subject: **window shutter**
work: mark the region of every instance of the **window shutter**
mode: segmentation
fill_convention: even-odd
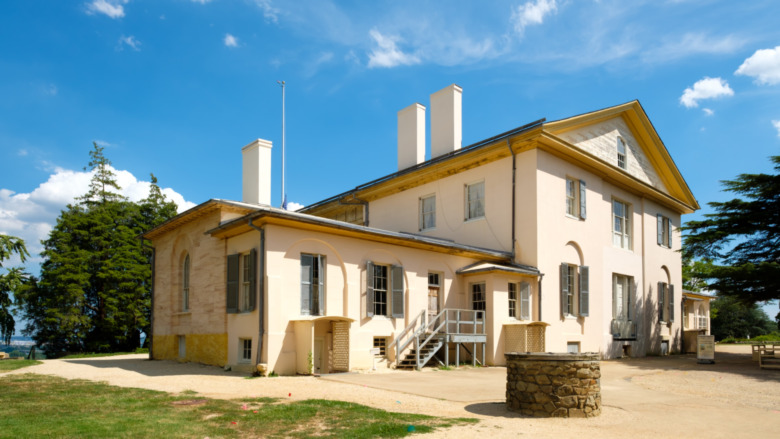
[[[664,283],[660,282],[659,282],[657,287],[658,289],[658,300],[659,322],[663,322],[664,320]]]
[[[586,184],[584,180],[580,180],[580,212],[579,214],[581,219],[586,219]]]
[[[612,280],[612,316],[615,320],[618,316],[617,308],[618,310],[617,301],[618,303],[617,292],[617,286],[619,279],[613,273]]]
[[[254,311],[256,307],[257,297],[257,257],[257,253],[256,249],[252,249],[249,254],[251,266],[250,275],[250,286],[249,307],[249,311]]]
[[[522,320],[531,320],[530,311],[530,284],[527,282],[521,282],[520,287],[520,316]]]
[[[560,305],[561,315],[565,317],[567,314],[567,307],[568,285],[567,279],[568,271],[568,264],[562,262],[560,270]]]
[[[318,281],[319,281],[318,296],[319,300],[318,302],[319,306],[318,309],[314,310],[317,315],[325,315],[325,303],[324,299],[325,287],[325,256],[319,256],[317,258],[319,278]]]
[[[662,215],[661,214],[657,214],[657,244],[660,245],[665,245],[663,233],[663,225],[664,219]]]
[[[585,266],[581,266],[580,269],[579,279],[580,283],[579,294],[579,316],[589,316],[589,267]]]
[[[371,261],[367,261],[366,266],[366,307],[367,305],[366,313],[367,317],[373,317],[374,313],[374,287],[373,289],[374,281],[374,265]]]
[[[672,322],[674,321],[674,311],[675,307],[674,294],[674,286],[669,284],[668,289],[668,295],[669,295],[668,299],[669,317],[669,321]]]
[[[625,288],[625,292],[626,302],[624,306],[626,311],[625,314],[628,321],[632,320],[633,313],[632,310],[634,302],[634,287],[632,282],[633,278],[628,278],[626,284]]]
[[[313,255],[303,254],[301,256],[301,306],[300,311],[302,315],[309,315],[311,312],[311,299],[313,268]]]
[[[239,254],[227,255],[227,289],[226,300],[227,298],[226,309],[227,313],[238,313],[239,276]]]
[[[392,273],[391,275],[392,301],[392,317],[400,318],[404,318],[404,295],[403,272],[403,267],[401,266],[393,265],[391,269]]]
[[[667,228],[668,232],[667,239],[668,240],[667,244],[669,248],[672,248],[672,222],[670,218],[666,218],[667,224]]]

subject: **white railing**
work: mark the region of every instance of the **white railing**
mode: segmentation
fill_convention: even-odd
[[[400,332],[391,343],[387,347],[388,350],[395,347],[395,352],[396,364],[400,361],[401,355],[404,351],[415,339],[415,335],[424,330],[427,325],[426,316],[427,318],[427,311],[423,309],[417,316],[413,318],[404,330]]]

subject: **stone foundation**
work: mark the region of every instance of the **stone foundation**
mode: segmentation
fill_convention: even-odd
[[[507,371],[507,382],[506,401],[508,410],[536,417],[594,417],[601,414],[600,376],[600,367],[599,354],[593,353],[506,353]]]

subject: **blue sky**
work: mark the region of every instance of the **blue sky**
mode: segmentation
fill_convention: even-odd
[[[28,0],[0,2],[0,231],[25,238],[35,256],[61,208],[85,190],[89,176],[83,173],[93,140],[103,145],[131,199],[145,196],[151,171],[168,194],[184,208],[211,198],[241,199],[240,148],[257,137],[274,141],[273,204],[280,204],[281,146],[281,90],[276,80],[286,80],[287,164],[287,199],[305,206],[396,170],[396,112],[416,101],[427,106],[430,94],[454,82],[463,88],[463,145],[467,145],[543,117],[553,120],[639,99],[700,203],[725,199],[718,182],[746,172],[772,172],[767,156],[780,154],[780,1],[622,1],[524,0],[483,2],[275,0]],[[698,218],[707,208],[685,219]]]

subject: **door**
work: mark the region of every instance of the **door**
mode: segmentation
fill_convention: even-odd
[[[432,322],[439,313],[440,311],[440,282],[441,276],[437,273],[429,273],[428,276],[429,283],[428,294],[428,322]]]
[[[319,375],[322,371],[322,361],[324,341],[322,337],[315,337],[314,343],[313,362],[313,368],[312,372]]]

